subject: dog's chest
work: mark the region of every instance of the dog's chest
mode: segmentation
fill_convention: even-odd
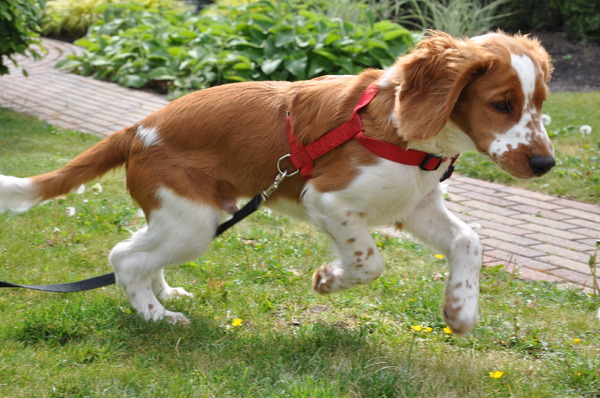
[[[322,193],[315,190],[309,182],[303,196],[303,202],[311,216],[327,216],[331,214],[347,212],[357,212],[366,214],[369,226],[383,225],[398,222],[402,222],[423,199],[429,193],[439,184],[439,180],[445,171],[443,167],[436,171],[421,171],[418,167],[402,165],[382,159],[378,164],[362,167],[358,176],[343,190]]]

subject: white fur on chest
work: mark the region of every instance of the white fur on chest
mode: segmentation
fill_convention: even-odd
[[[303,195],[303,201],[310,219],[318,224],[320,219],[334,214],[341,214],[346,212],[365,213],[369,226],[387,225],[391,223],[400,222],[410,214],[411,210],[421,202],[424,197],[436,187],[447,166],[447,162],[436,171],[422,171],[418,167],[399,164],[387,160],[381,159],[377,164],[361,167],[359,175],[353,180],[349,186],[342,190],[322,193],[315,190],[309,181]]]

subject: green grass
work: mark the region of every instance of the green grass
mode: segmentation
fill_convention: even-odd
[[[194,293],[194,298],[169,303],[170,308],[186,313],[192,321],[188,327],[144,322],[133,313],[122,291],[114,286],[84,293],[60,294],[0,289],[0,396],[13,397],[163,396],[186,397],[595,397],[600,389],[600,336],[595,312],[600,300],[572,290],[559,290],[549,283],[523,282],[497,268],[485,268],[482,277],[481,321],[471,335],[463,339],[446,333],[439,314],[446,268],[433,252],[410,241],[375,234],[376,241],[388,262],[384,276],[369,286],[324,297],[311,293],[310,276],[317,266],[332,259],[325,239],[311,227],[262,211],[217,240],[205,257],[167,271],[167,280]],[[87,192],[43,204],[21,215],[0,214],[0,279],[17,282],[44,283],[74,280],[109,271],[106,256],[111,247],[143,223],[123,187],[122,171],[101,178],[102,193]],[[53,169],[97,141],[93,137],[57,130],[35,120],[0,110],[0,173],[23,176]],[[68,217],[64,211],[69,205],[77,209],[76,217]],[[494,371],[505,372],[499,380],[488,377]],[[237,317],[243,320],[240,326],[231,326]],[[432,331],[411,329],[417,325]]]
[[[475,153],[462,154],[457,163],[457,172],[467,176],[503,183],[595,204],[600,204],[600,113],[597,108],[600,103],[600,92],[589,92],[587,93],[554,93],[549,96],[548,100],[544,105],[543,112],[551,116],[553,122],[546,127],[555,146],[557,165],[551,172],[540,178],[529,180],[519,180],[502,171],[494,164]],[[583,136],[579,129],[583,125],[592,126],[592,135]]]

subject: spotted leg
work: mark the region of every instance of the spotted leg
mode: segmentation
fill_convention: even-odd
[[[345,210],[335,202],[325,203],[319,212],[311,208],[311,214],[317,223],[330,237],[337,256],[333,262],[322,266],[313,274],[313,289],[320,294],[326,294],[331,292],[343,290],[371,282],[380,276],[384,268],[384,260],[377,248],[368,230],[366,213],[347,209]]]
[[[428,195],[403,223],[405,230],[444,254],[447,258],[449,269],[449,274],[445,290],[445,301],[443,313],[446,322],[451,329],[458,334],[468,333],[476,324],[478,316],[479,275],[482,261],[482,248],[477,235],[471,228],[447,210],[443,202],[442,192],[438,187]]]

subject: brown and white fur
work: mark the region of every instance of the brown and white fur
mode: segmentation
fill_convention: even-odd
[[[347,121],[364,88],[375,83],[381,91],[361,113],[365,134],[394,144],[448,157],[475,149],[515,177],[528,178],[546,173],[554,164],[553,149],[540,118],[552,67],[548,55],[534,38],[493,33],[472,39],[456,39],[443,33],[431,32],[410,54],[400,57],[389,70],[367,70],[356,76],[329,76],[308,81],[238,83],[205,89],[180,98],[133,125],[116,132],[57,171],[29,178],[0,176],[0,210],[23,211],[37,203],[62,195],[122,164],[127,164],[127,189],[146,214],[148,225],[111,249],[109,260],[134,309],[147,320],[188,323],[186,316],[165,309],[158,299],[190,295],[182,288],[172,288],[164,281],[163,268],[201,257],[212,241],[222,210],[234,211],[237,198],[252,196],[269,186],[277,174],[276,161],[290,150],[286,137],[286,112],[290,112],[295,135],[304,145]],[[467,333],[478,320],[478,282],[483,249],[475,232],[445,208],[439,181],[449,162],[444,163],[437,171],[427,171],[382,159],[351,140],[316,161],[313,178],[307,181],[298,176],[286,179],[266,204],[314,223],[330,238],[338,258],[316,270],[313,279],[313,289],[324,294],[371,282],[382,274],[385,263],[369,232],[369,226],[396,224],[446,255],[450,271],[445,291],[444,319],[456,333]]]

